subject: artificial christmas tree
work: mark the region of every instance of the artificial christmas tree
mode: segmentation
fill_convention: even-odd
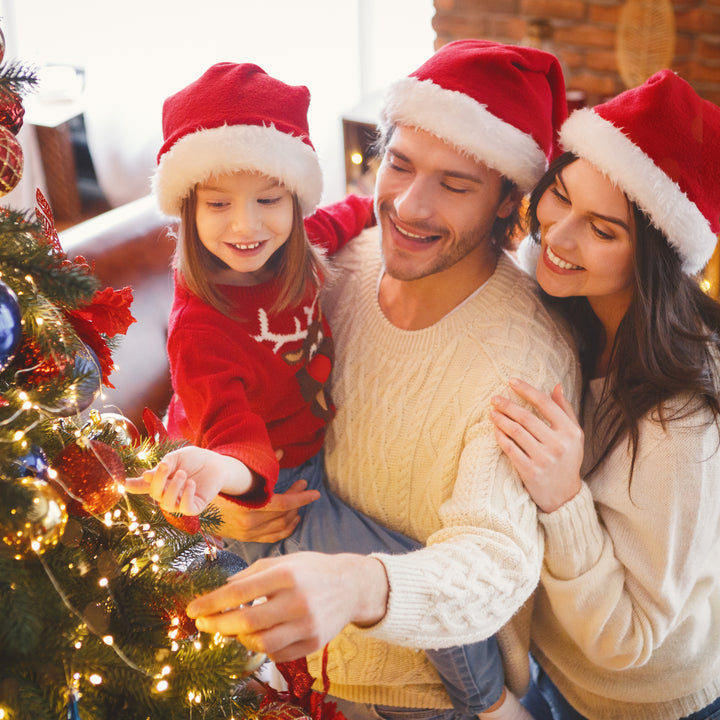
[[[0,718],[25,719],[81,718],[87,720],[254,717],[259,699],[245,681],[263,660],[231,639],[200,634],[183,611],[190,598],[217,585],[234,569],[219,557],[211,535],[219,519],[210,512],[201,517],[202,533],[191,535],[179,528],[145,497],[124,494],[123,479],[153,465],[172,447],[159,420],[148,412],[144,439],[131,421],[98,407],[101,385],[110,383],[113,337],[124,334],[131,321],[131,289],[102,289],[84,258],[69,259],[60,247],[49,207],[39,193],[36,214],[0,209]],[[22,152],[14,137],[22,122],[20,95],[35,82],[34,74],[18,65],[0,67],[0,195],[13,188],[22,172]]]

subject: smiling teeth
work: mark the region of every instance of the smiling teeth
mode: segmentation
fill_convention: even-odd
[[[409,238],[424,241],[426,241],[434,236],[432,236],[415,234],[401,228],[396,224],[395,227],[399,233]]]
[[[549,246],[547,248],[547,256],[553,264],[563,269],[572,270],[582,270],[583,268],[579,266],[569,263],[559,257],[553,253]]]
[[[256,248],[260,246],[261,242],[255,242],[257,243],[247,244],[234,244],[234,248],[241,250],[251,250]]]

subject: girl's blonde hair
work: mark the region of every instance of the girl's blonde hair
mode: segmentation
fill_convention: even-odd
[[[270,309],[273,314],[301,303],[310,289],[317,290],[322,282],[329,277],[329,268],[323,250],[311,244],[305,229],[300,203],[296,193],[292,193],[293,219],[291,231],[288,239],[273,255],[268,262],[280,280],[279,293]],[[202,300],[227,316],[236,318],[241,317],[242,308],[234,307],[222,291],[220,286],[212,280],[214,273],[227,266],[203,246],[199,237],[196,223],[197,187],[194,187],[182,202],[174,265],[188,289]]]

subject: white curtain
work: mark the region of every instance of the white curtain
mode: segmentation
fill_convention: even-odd
[[[113,207],[146,194],[161,139],[161,106],[164,98],[200,75],[211,64],[219,61],[254,62],[289,84],[306,84],[311,90],[310,133],[325,173],[325,202],[340,198],[345,190],[341,116],[365,97],[414,69],[433,52],[432,0],[204,0],[125,0],[121,3],[97,0],[1,0],[0,9],[13,21],[17,59],[42,64],[64,63],[85,68],[84,114],[90,151],[100,186]]]

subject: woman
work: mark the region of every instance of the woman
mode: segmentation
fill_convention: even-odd
[[[566,153],[550,169],[530,198],[531,236],[541,249],[536,265],[537,281],[574,326],[579,344],[584,382],[582,431],[558,385],[549,398],[523,382],[513,383],[513,388],[538,414],[499,396],[493,399],[497,439],[539,507],[546,536],[546,552],[541,585],[534,602],[532,653],[537,662],[527,705],[537,718],[630,718],[634,719],[720,718],[720,481],[719,386],[720,305],[701,292],[694,276],[711,257],[720,227],[720,108],[699,98],[686,82],[667,69],[603,105],[573,113],[559,134]]]

